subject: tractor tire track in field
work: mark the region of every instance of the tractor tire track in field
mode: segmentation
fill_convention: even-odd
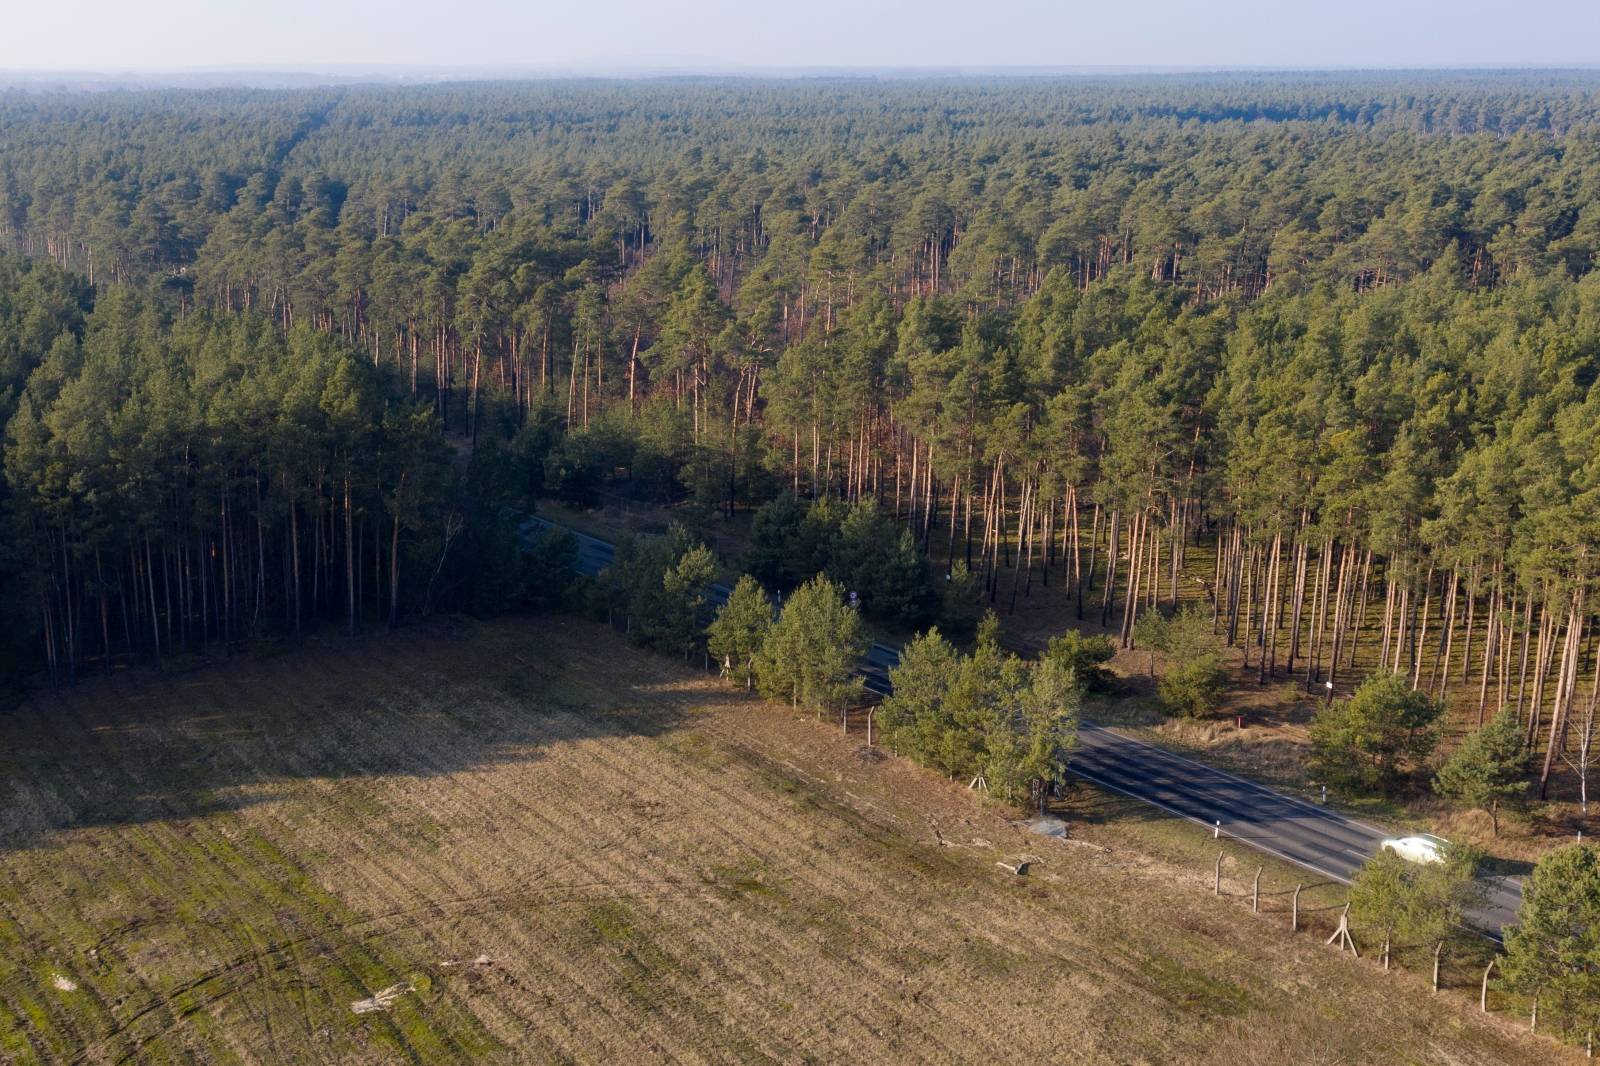
[[[539,738],[541,742],[568,741],[575,739],[563,731]],[[619,780],[627,779],[631,775],[626,767],[607,763],[608,767]],[[548,717],[551,723],[572,724],[576,719],[569,715],[553,715]],[[848,983],[855,984],[869,982],[883,975],[873,974],[865,976],[856,975]],[[518,817],[524,819],[534,812],[524,810],[518,812]],[[452,791],[460,793],[459,782],[452,782]],[[729,809],[740,810],[741,806],[733,803]],[[505,806],[500,799],[493,800],[496,805]],[[704,947],[709,948],[715,945],[714,939]],[[634,873],[633,880],[638,881],[640,876]],[[790,828],[799,829],[798,822]],[[509,900],[510,897],[503,896],[498,898]],[[859,884],[850,888],[860,888]],[[432,777],[424,780],[433,781]],[[603,755],[599,757],[604,761]],[[771,831],[769,826],[766,831]]]
[[[178,885],[215,871],[206,887],[220,896],[241,878],[260,896],[268,886],[254,876],[256,865],[243,861],[215,821],[202,833],[190,819],[177,817],[129,828],[121,835],[144,843],[133,851],[152,872],[147,882],[153,892],[171,891]],[[185,1019],[228,1000],[249,983],[272,975],[274,968],[263,966],[258,960],[248,980],[240,979],[241,965],[217,967],[157,992],[147,989],[146,1003],[126,1015],[101,1040],[85,1048],[78,1060],[99,1056],[109,1042],[126,1041],[129,1045],[117,1059],[123,1062],[142,1054],[150,1043],[173,1031]],[[235,941],[222,931],[223,922],[199,921],[187,923],[191,934],[198,934],[210,943],[208,954],[226,956]],[[263,1033],[271,1034],[270,1020],[246,998],[243,1007]],[[239,925],[240,934],[254,938],[254,929],[248,925]],[[182,853],[172,838],[181,836],[189,846]],[[282,910],[275,917],[277,921],[293,920]]]
[[[1230,932],[1252,921],[1138,881],[1138,874],[1057,846],[1026,880],[995,872],[996,857],[1055,847],[1018,832],[981,801],[897,760],[861,764],[832,730],[752,700],[685,666],[629,649],[602,625],[546,618],[470,626],[462,636],[405,631],[157,678],[113,677],[41,701],[0,726],[33,752],[0,840],[0,940],[25,958],[0,979],[0,1050],[44,1061],[684,1061],[1153,1061],[1211,1051],[1230,1001],[1205,998],[1214,983],[1281,1026],[1295,1021],[1270,972],[1273,940]],[[351,1003],[392,985],[415,985],[383,1011],[354,1016]],[[1161,984],[1197,958],[1221,970],[1175,992]],[[43,975],[55,960],[81,993],[52,993]],[[1190,915],[1180,923],[1151,923],[1152,898]],[[1498,1044],[1493,1055],[1457,1055],[1459,1063],[1511,1061]],[[1308,947],[1288,949],[1302,973]]]
[[[548,742],[572,742],[578,739],[569,734],[569,728],[578,722],[573,715],[550,716],[549,723],[560,728],[542,740]],[[717,940],[712,939],[695,946],[693,953],[700,966],[719,965],[724,961],[719,953]],[[609,772],[608,779],[620,782],[632,780],[636,775],[627,768],[613,763],[605,758],[605,749],[599,749],[594,753],[585,753],[598,760]],[[640,867],[638,858],[630,867],[629,878],[634,881],[649,882],[649,871]],[[563,804],[557,812],[570,819],[575,815],[581,818],[585,812],[583,807]],[[524,823],[531,817],[538,817],[537,812],[524,808],[517,811],[518,820]],[[593,827],[585,826],[581,831],[587,839],[594,839]],[[572,795],[582,795],[582,789],[572,789]],[[591,847],[584,849],[586,853],[598,850]],[[546,804],[546,814],[553,810]],[[575,831],[562,827],[561,832]]]

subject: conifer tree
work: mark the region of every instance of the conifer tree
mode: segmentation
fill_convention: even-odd
[[[1587,843],[1568,846],[1543,855],[1524,884],[1518,920],[1505,931],[1505,975],[1513,987],[1539,999],[1541,1012],[1572,1028],[1592,1031],[1600,1022],[1600,848]]]
[[[1523,728],[1515,713],[1508,709],[1499,713],[1487,724],[1469,735],[1442,766],[1433,779],[1434,791],[1490,813],[1493,834],[1498,837],[1499,812],[1502,801],[1525,794],[1527,786],[1525,775],[1526,753],[1523,742]]]
[[[731,677],[741,680],[748,690],[755,681],[755,661],[773,623],[773,606],[767,594],[756,579],[746,574],[741,576],[707,630],[708,648],[712,656],[721,661]]]
[[[1468,908],[1482,901],[1482,888],[1475,876],[1482,854],[1469,847],[1451,846],[1440,863],[1414,864],[1385,849],[1362,865],[1352,883],[1349,896],[1352,915],[1357,922],[1376,929],[1380,934],[1381,955],[1385,970],[1390,966],[1392,947],[1397,938],[1442,949],[1443,943],[1462,929]]]
[[[868,643],[858,613],[847,604],[841,588],[821,574],[799,587],[785,602],[779,618],[771,627],[753,664],[761,694],[815,711],[819,716],[831,711],[845,712],[860,695],[863,681],[854,674]]]
[[[1421,762],[1432,750],[1437,738],[1436,723],[1443,710],[1441,703],[1411,688],[1404,678],[1392,673],[1379,673],[1364,681],[1350,699],[1329,704],[1318,711],[1311,724],[1311,737],[1317,765],[1331,780],[1371,788],[1392,789],[1405,765]]]

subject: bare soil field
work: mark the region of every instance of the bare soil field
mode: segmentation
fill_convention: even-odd
[[[632,650],[602,625],[548,618],[443,627],[246,657],[167,676],[119,675],[39,697],[0,720],[0,1059],[17,1062],[708,1062],[1553,1063],[1571,1054],[1500,1015],[1479,1016],[1473,990],[1433,996],[1422,979],[1343,956],[1239,900],[1212,896],[1205,835],[1086,793],[1068,803],[1073,840],[1027,836],[1004,810],[897,758],[863,758],[859,738],[748,698],[664,658]],[[1272,908],[1281,913],[1283,879],[1275,870]],[[1033,857],[1025,878],[999,867]]]

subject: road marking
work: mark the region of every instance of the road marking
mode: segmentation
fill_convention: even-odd
[[[1134,793],[1077,769],[1072,769],[1074,773],[1100,786],[1162,809],[1171,814],[1207,828],[1217,829],[1215,824],[1185,813],[1154,799]],[[1223,829],[1229,837],[1245,845],[1349,886],[1349,879],[1330,872],[1309,862],[1296,859],[1263,844],[1238,836],[1230,831]]]
[[[1161,747],[1141,741],[1085,721],[1081,726],[1107,735],[1118,741],[1136,745],[1189,766],[1213,773],[1303,808],[1320,816],[1354,825],[1382,836],[1389,835],[1386,831],[1291,795],[1277,791],[1259,783],[1238,776],[1216,767],[1189,759]]]
[[[1136,794],[1077,769],[1070,768],[1073,772],[1099,786],[1159,808],[1203,827],[1218,830],[1220,826],[1177,810],[1157,800]],[[1293,858],[1261,843],[1241,837],[1222,829],[1233,840],[1246,846],[1273,856],[1281,860],[1322,875],[1347,886],[1352,883],[1349,879],[1330,872],[1309,862]],[[1498,944],[1503,944],[1503,935],[1466,924],[1468,929]]]

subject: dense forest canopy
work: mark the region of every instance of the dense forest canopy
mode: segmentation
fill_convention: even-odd
[[[6,428],[4,600],[16,669],[66,677],[87,663],[296,628],[313,618],[396,620],[443,603],[495,610],[537,583],[503,518],[544,494],[590,503],[610,493],[729,513],[785,496],[876,502],[857,532],[889,517],[939,572],[961,563],[997,598],[1000,571],[1055,572],[1128,643],[1139,611],[1178,597],[1197,549],[1214,557],[1201,592],[1254,671],[1333,681],[1366,638],[1383,664],[1431,691],[1469,690],[1479,709],[1512,705],[1551,772],[1594,654],[1594,545],[1600,532],[1600,75],[1590,71],[959,80],[608,81],[306,90],[0,95],[0,243],[15,256],[0,269],[0,409]]]
[[[390,236],[411,244],[456,221],[485,232],[507,222],[573,238],[643,224],[645,246],[675,237],[716,258],[726,277],[770,254],[800,256],[788,238],[802,236],[856,268],[962,252],[944,276],[951,290],[997,266],[1023,271],[1022,292],[1056,264],[1098,276],[1114,261],[1137,263],[1208,293],[1265,288],[1273,268],[1337,280],[1414,276],[1456,241],[1479,274],[1560,265],[1582,273],[1594,248],[1597,74],[1225,76],[1088,80],[557,83],[393,89],[0,96],[0,237],[84,269],[112,273],[190,267],[218,282],[235,281],[238,240],[277,235],[295,260]],[[250,281],[285,281],[270,275],[307,262],[251,263]]]

